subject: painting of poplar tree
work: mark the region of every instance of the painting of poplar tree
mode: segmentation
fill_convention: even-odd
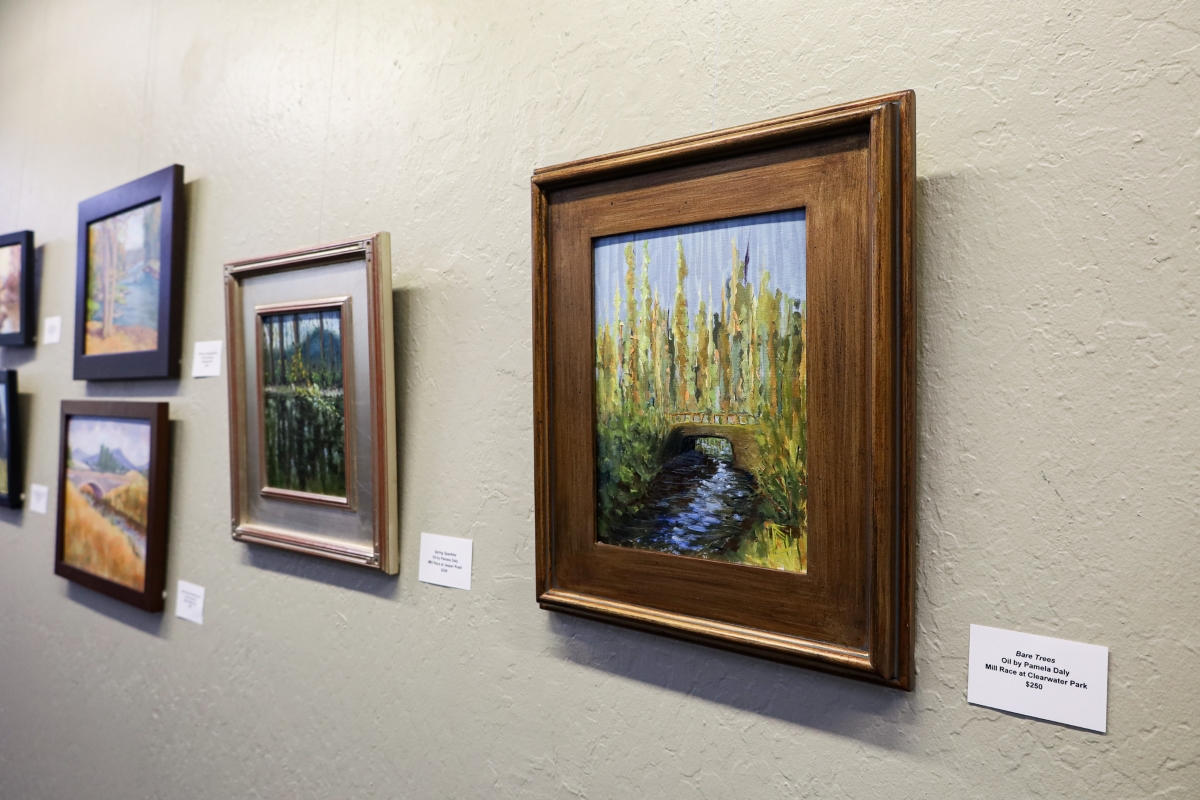
[[[161,201],[149,203],[88,225],[88,247],[85,354],[117,353],[155,350],[158,345],[158,319],[161,263]]]
[[[289,491],[335,497],[347,497],[347,476],[345,386],[342,350],[342,315],[339,307],[261,315],[262,420],[265,450],[266,486]]]
[[[798,572],[807,571],[806,229],[804,209],[600,238],[593,241],[594,281],[598,538],[601,543]]]

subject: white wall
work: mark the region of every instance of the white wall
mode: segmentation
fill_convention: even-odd
[[[168,398],[176,421],[169,574],[208,587],[205,625],[144,614],[53,576],[53,514],[0,514],[0,798],[565,797],[1194,797],[1200,794],[1198,518],[1200,514],[1200,176],[1200,7],[1192,0],[890,4],[856,0],[619,3],[511,2],[0,1],[0,232],[31,227],[43,248],[40,316],[64,315],[64,343],[2,353],[29,396],[29,481],[54,483],[60,398]],[[918,688],[911,695],[543,612],[534,603],[529,175],[535,167],[905,88],[918,91]],[[402,570],[398,578],[230,541],[225,381],[211,379],[88,385],[70,380],[77,201],[174,162],[186,165],[191,205],[184,343],[223,337],[222,263],[382,229],[392,233],[401,439]],[[1110,646],[1109,734],[1101,736],[966,705],[967,625],[978,622]],[[421,530],[475,538],[475,586],[469,594],[416,582],[416,554]]]

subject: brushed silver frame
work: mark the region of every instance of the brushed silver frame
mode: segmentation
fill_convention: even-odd
[[[375,568],[392,575],[399,572],[394,357],[389,233],[381,232],[369,237],[361,237],[260,258],[230,262],[225,265],[227,340],[229,344],[229,381],[232,538],[238,541],[263,544]],[[373,546],[367,547],[350,542],[338,542],[328,537],[251,522],[247,518],[247,497],[243,489],[250,474],[262,475],[248,463],[245,431],[247,427],[247,398],[242,281],[252,276],[324,266],[363,259],[367,275],[368,358],[370,423],[371,428],[370,475],[357,475],[357,481],[372,481]],[[329,296],[276,306],[333,305]],[[347,368],[345,384],[348,398],[363,388],[354,386],[353,372]]]

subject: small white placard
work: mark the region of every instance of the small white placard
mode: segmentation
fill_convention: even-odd
[[[967,702],[1100,732],[1106,732],[1108,664],[1108,648],[1101,646],[971,624]]]
[[[469,539],[432,534],[422,532],[421,537],[419,575],[419,581],[450,587],[469,590],[471,586],[471,576],[473,541]]]
[[[42,344],[55,344],[60,342],[61,336],[62,316],[45,317]]]
[[[213,377],[219,377],[221,373],[221,356],[223,343],[222,339],[214,341],[196,341],[194,347],[194,355],[192,373],[192,378]]]
[[[177,586],[176,617],[199,624],[203,624],[203,611],[205,596],[205,587],[179,579]]]
[[[33,512],[43,514],[47,513],[49,490],[47,486],[38,484],[31,484],[29,495],[29,509]]]

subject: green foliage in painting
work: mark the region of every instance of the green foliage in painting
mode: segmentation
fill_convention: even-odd
[[[643,241],[640,254],[632,242],[624,246],[624,275],[612,299],[612,320],[598,320],[595,335],[598,537],[607,542],[652,500],[651,484],[670,455],[665,449],[672,426],[684,421],[743,425],[751,430],[757,451],[751,468],[758,516],[730,549],[696,555],[801,572],[807,568],[807,412],[805,304],[772,287],[770,272],[761,270],[756,283],[748,277],[748,257],[732,242],[727,275],[717,297],[702,299],[691,309],[685,288],[689,270],[684,236],[676,240],[676,294],[666,305],[651,287],[651,250]],[[713,459],[729,460],[728,445],[697,439],[693,447]]]
[[[346,497],[345,400],[341,341],[341,315],[339,309],[323,309],[309,312],[266,315],[262,318],[262,347],[263,417],[267,487],[339,497]]]

